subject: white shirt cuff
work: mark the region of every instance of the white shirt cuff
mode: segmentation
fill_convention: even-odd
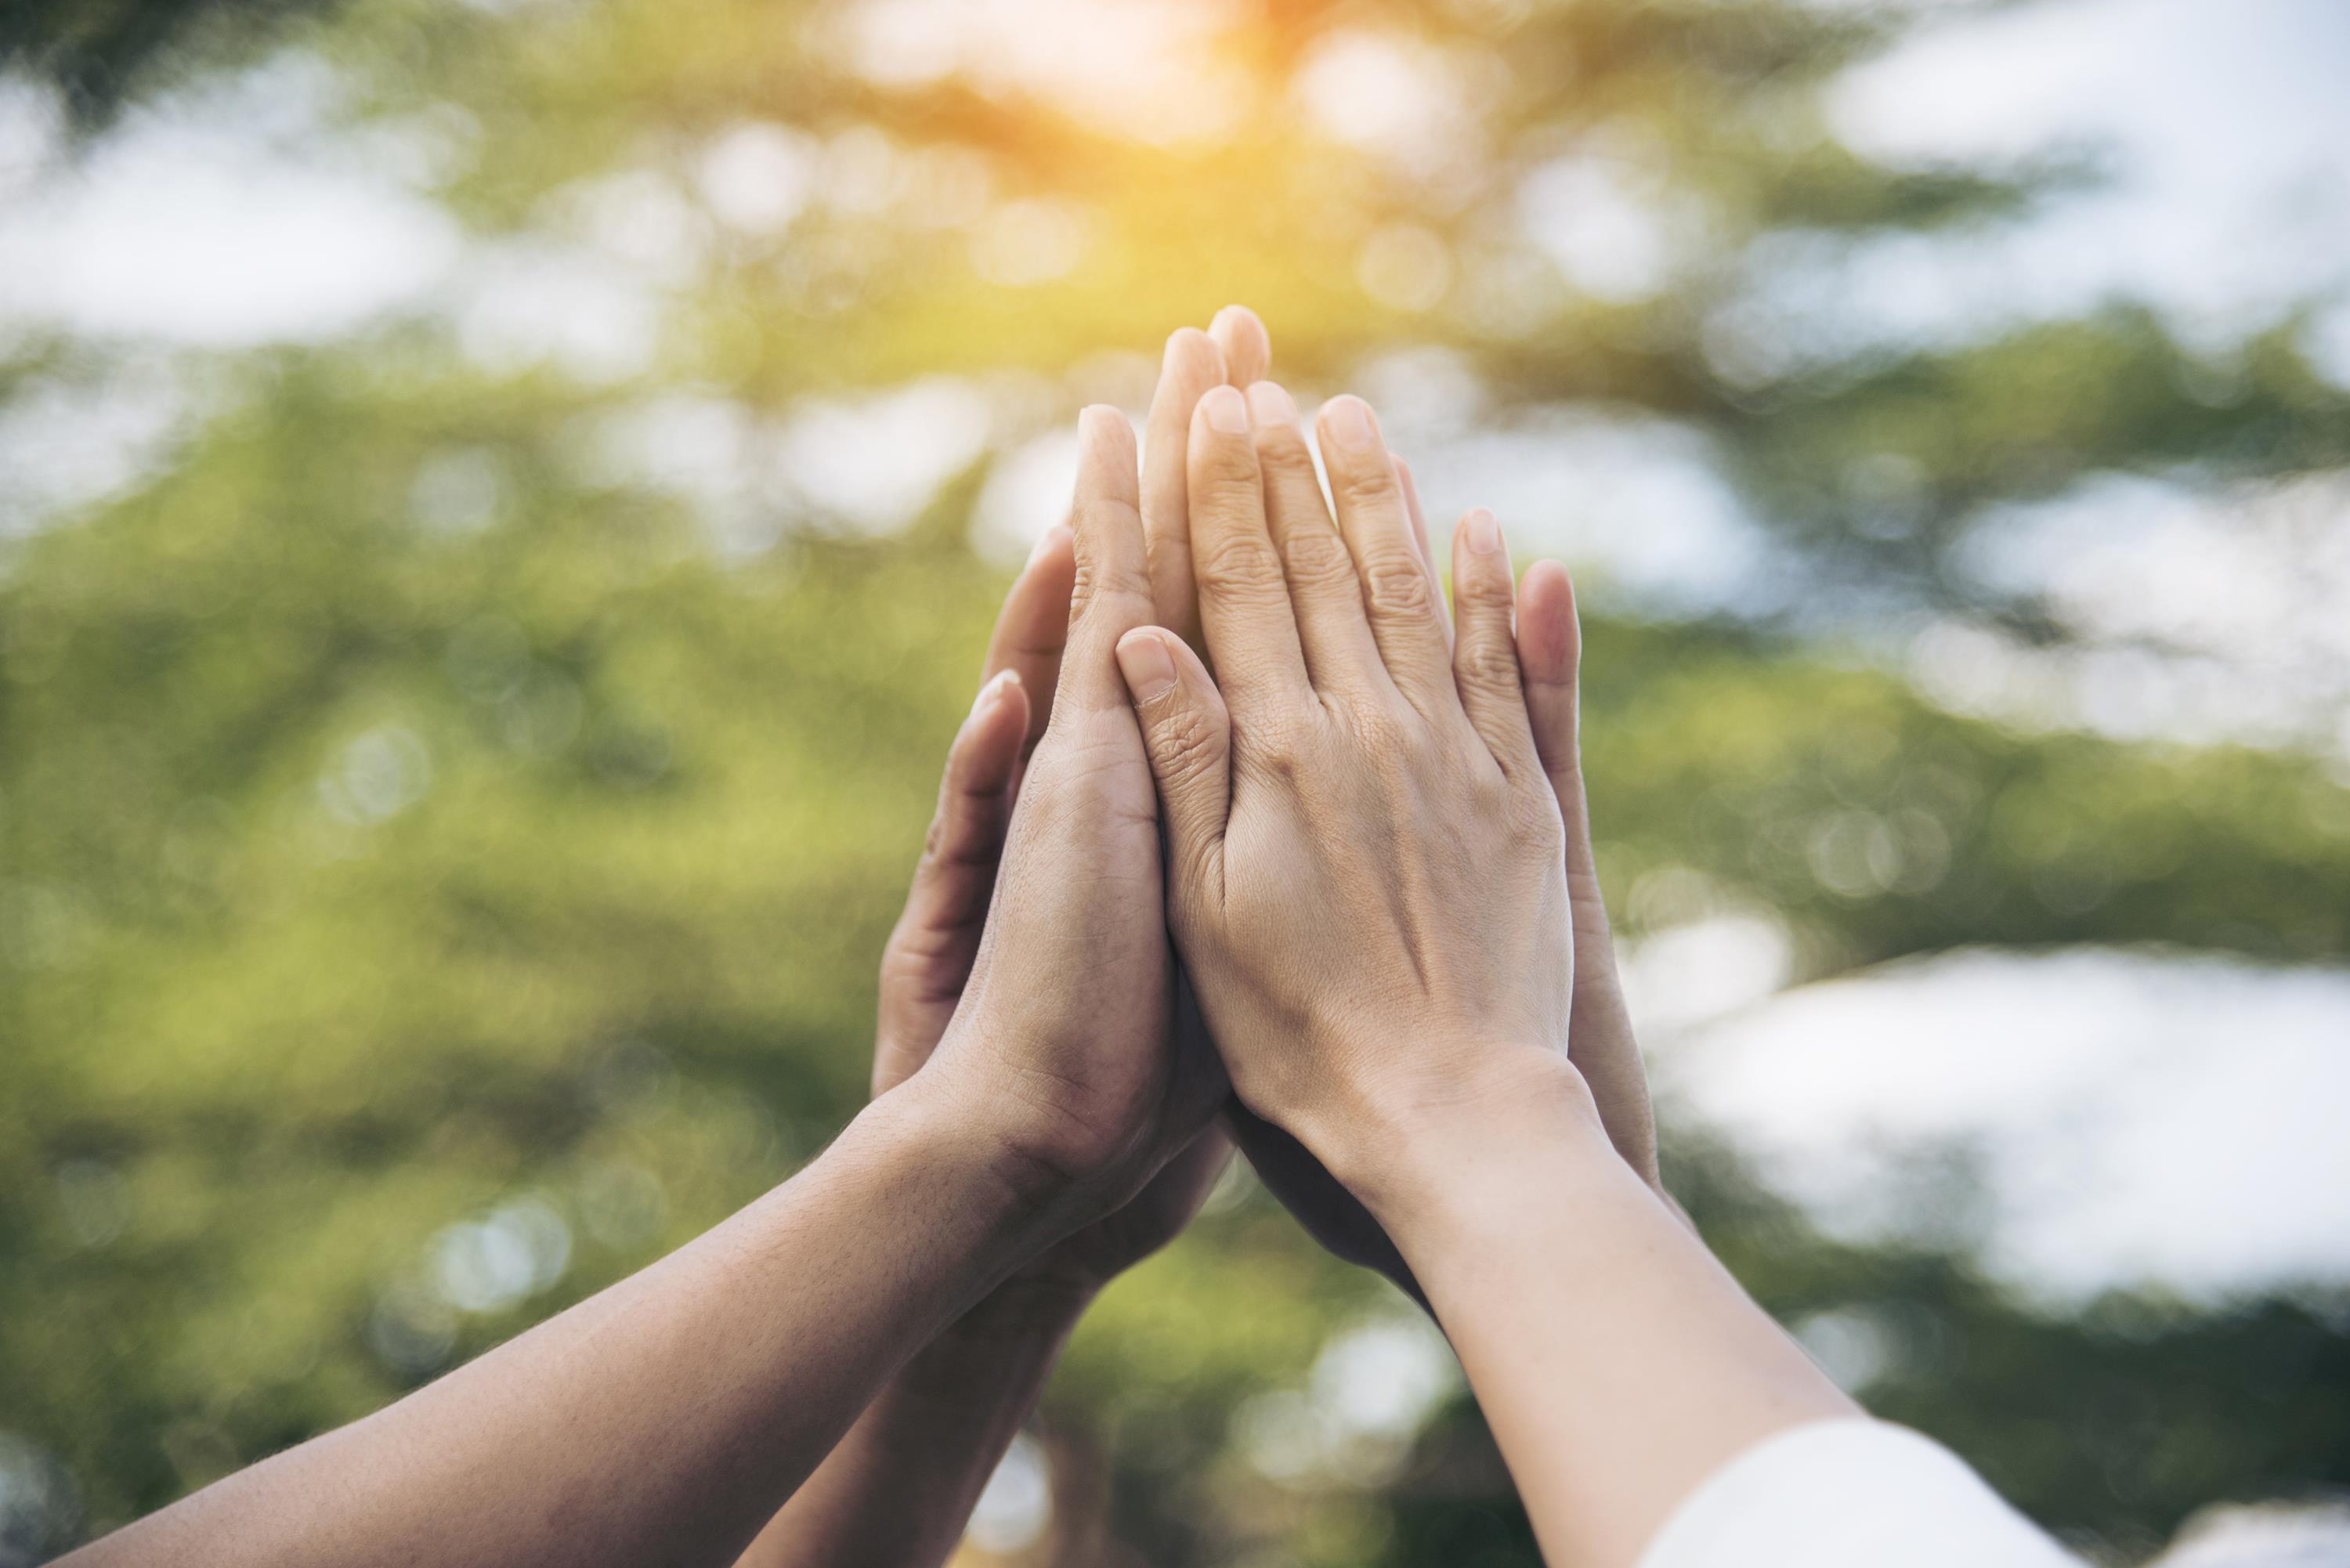
[[[1901,1427],[1864,1417],[1810,1422],[1773,1436],[1738,1455],[1710,1477],[1670,1516],[1640,1559],[1639,1568],[2077,1568],[2079,1563],[2001,1500],[1967,1465],[1940,1445]]]

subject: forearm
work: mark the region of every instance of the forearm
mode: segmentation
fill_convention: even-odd
[[[375,1415],[252,1468],[84,1551],[77,1568],[118,1564],[442,1563],[600,1565],[729,1563],[830,1449],[900,1363],[1038,1246],[1039,1208],[1015,1188],[965,1112],[936,1095],[899,1092],[877,1102],[807,1170],[678,1252]]]
[[[1758,1307],[1642,1178],[1612,1151],[1582,1082],[1562,1065],[1500,1094],[1418,1116],[1392,1142],[1400,1151],[1370,1181],[1367,1196],[1426,1289],[1517,1481],[1548,1561],[1561,1568],[1628,1568],[1675,1506],[1727,1460],[1767,1435],[1810,1419],[1855,1413],[1853,1407]]]
[[[1073,1326],[1095,1293],[1087,1284],[1055,1281],[1011,1283],[996,1291],[929,1344],[890,1380],[846,1436],[759,1535],[742,1560],[741,1568],[818,1568],[844,1563],[882,1563],[910,1568],[942,1563],[954,1549],[987,1479],[1035,1406]]]

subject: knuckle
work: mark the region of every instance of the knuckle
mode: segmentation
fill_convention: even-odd
[[[1098,600],[1149,599],[1149,587],[1147,573],[1139,564],[1118,561],[1104,561],[1081,556],[1076,565],[1070,603],[1071,624],[1081,620]]]
[[[1401,507],[1392,468],[1388,462],[1348,459],[1333,465],[1331,478],[1334,489],[1346,499],[1359,505],[1393,505],[1400,516]]]
[[[1301,527],[1292,532],[1284,542],[1284,558],[1289,577],[1300,587],[1313,591],[1355,587],[1356,576],[1353,561],[1342,539],[1326,527]]]
[[[1282,595],[1284,577],[1268,539],[1253,531],[1233,530],[1194,543],[1194,576],[1201,591],[1226,600],[1268,598]]]
[[[1539,853],[1544,860],[1564,860],[1566,841],[1564,823],[1553,797],[1546,789],[1513,788],[1509,807],[1518,836],[1530,849]]]
[[[1210,494],[1229,499],[1238,499],[1244,493],[1253,498],[1261,482],[1256,447],[1247,436],[1219,437],[1194,449],[1193,483]]]
[[[1479,570],[1455,573],[1453,589],[1456,599],[1475,609],[1492,611],[1506,609],[1514,603],[1513,585],[1506,575],[1499,571]]]
[[[1165,772],[1177,776],[1186,776],[1209,768],[1221,750],[1221,732],[1200,708],[1184,706],[1162,714],[1153,727],[1152,743]]]
[[[1513,828],[1519,826],[1516,795],[1503,772],[1482,755],[1474,758],[1465,792],[1480,815],[1510,823]]]
[[[1251,773],[1269,782],[1294,783],[1306,772],[1306,755],[1310,742],[1308,726],[1297,716],[1276,709],[1254,717],[1236,736],[1236,745],[1244,740],[1246,760]]]
[[[1513,648],[1497,638],[1463,639],[1456,651],[1456,672],[1461,680],[1485,691],[1499,692],[1516,691],[1520,682],[1519,669]]]
[[[1303,768],[1316,750],[1320,731],[1314,710],[1279,708],[1263,716],[1262,725],[1274,753],[1289,764]]]
[[[1257,435],[1257,459],[1265,475],[1289,485],[1311,484],[1315,501],[1319,501],[1319,483],[1312,455],[1295,428],[1261,427]]]
[[[1433,591],[1429,577],[1416,556],[1390,550],[1366,560],[1361,568],[1364,594],[1374,614],[1397,618],[1426,617],[1433,611]]]
[[[1414,740],[1413,728],[1403,714],[1385,702],[1367,702],[1352,707],[1349,711],[1349,724],[1355,739],[1379,766],[1398,766]]]

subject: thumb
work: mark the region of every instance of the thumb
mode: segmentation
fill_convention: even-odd
[[[1188,898],[1202,891],[1197,877],[1221,864],[1221,849],[1230,806],[1231,724],[1226,704],[1195,653],[1179,637],[1162,628],[1148,627],[1130,630],[1116,644],[1117,661],[1135,708],[1159,794],[1174,891]],[[1221,898],[1221,877],[1209,885]]]

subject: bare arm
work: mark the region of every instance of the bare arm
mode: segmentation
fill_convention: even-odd
[[[1081,418],[1073,597],[1050,723],[1024,774],[1025,809],[1009,829],[1003,878],[954,1017],[922,1071],[880,1097],[806,1171],[688,1247],[381,1412],[252,1468],[78,1553],[78,1564],[567,1564],[731,1563],[918,1348],[1046,1249],[1120,1210],[1201,1134],[1227,1091],[1220,1066],[1173,1034],[1174,980],[1164,931],[1157,822],[1148,763],[1113,665],[1116,638],[1149,614],[1131,432],[1113,410]]]
[[[741,1568],[800,1568],[864,1561],[913,1568],[943,1562],[955,1546],[988,1476],[1035,1406],[1074,1324],[1106,1282],[1170,1241],[1190,1220],[1230,1156],[1226,1139],[1209,1128],[1129,1204],[1034,1261],[914,1355],[754,1542]],[[1024,762],[1047,728],[1066,632],[1075,567],[1068,530],[1055,527],[1042,538],[1011,589],[989,645],[979,698],[951,746],[936,813],[902,917],[882,957],[874,1076],[877,1096],[919,1072],[936,1048],[962,996],[984,930]],[[1269,341],[1254,315],[1236,306],[1220,314],[1209,333],[1181,328],[1167,341],[1140,479],[1139,511],[1154,588],[1171,581],[1188,605],[1183,435],[1199,396],[1233,373],[1261,373]]]
[[[988,1478],[1033,1408],[1069,1333],[1091,1298],[1091,1292],[1041,1285],[1026,1289],[1001,1287],[927,1345],[894,1377],[743,1556],[743,1568],[778,1568],[860,1563],[913,1565],[942,1563],[953,1552]]]
[[[1595,1102],[1576,1072],[1553,1058],[1530,1055],[1499,1064],[1489,1085],[1447,1106],[1424,1106],[1394,1132],[1397,1158],[1360,1187],[1426,1288],[1514,1477],[1549,1561],[1562,1567],[1633,1564],[1675,1508],[1724,1464],[1762,1438],[1803,1422],[1858,1413],[1713,1258],[1695,1234],[1610,1147]]]
[[[130,1564],[577,1564],[696,1563],[727,1561],[824,1456],[899,1361],[1045,1241],[1052,1220],[944,1080],[878,1102],[802,1174],[681,1251],[375,1415],[258,1464],[75,1554],[75,1568]]]
[[[1336,515],[1323,506],[1281,399],[1210,396],[1191,432],[1192,550],[1215,681],[1179,638],[1145,628],[1120,643],[1121,663],[1153,757],[1169,836],[1170,923],[1243,1102],[1310,1150],[1392,1237],[1460,1353],[1553,1563],[1627,1568],[1672,1507],[1724,1459],[1766,1434],[1852,1407],[1719,1267],[1655,1192],[1638,1125],[1609,1124],[1576,1056],[1578,946],[1563,807],[1529,702],[1556,704],[1557,661],[1524,680],[1510,561],[1491,514],[1471,512],[1456,533],[1451,634],[1411,528],[1409,503],[1369,409],[1352,398],[1324,406],[1320,432]],[[1533,604],[1537,657],[1565,600],[1546,587]]]

